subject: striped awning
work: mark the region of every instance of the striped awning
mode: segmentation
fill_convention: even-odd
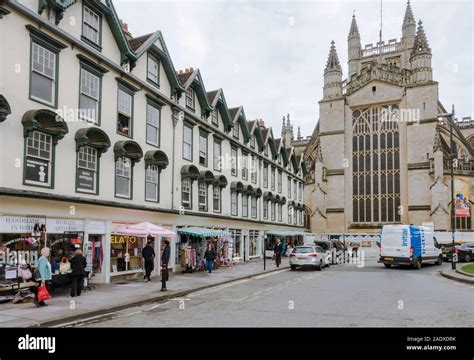
[[[231,237],[232,235],[230,232],[218,229],[213,229],[198,227],[187,227],[185,228],[181,228],[177,230],[178,235],[179,234],[185,234],[200,237]]]

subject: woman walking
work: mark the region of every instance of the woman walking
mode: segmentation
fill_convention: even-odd
[[[204,255],[204,257],[206,261],[206,268],[208,271],[208,275],[210,276],[212,272],[213,267],[216,256],[216,254],[211,243],[208,244],[208,248],[206,251]]]
[[[75,252],[75,256],[70,261],[72,270],[71,275],[72,281],[70,297],[80,296],[83,288],[84,282],[84,278],[86,275],[85,267],[86,269],[87,263],[86,258],[82,255],[82,251],[78,248]]]
[[[31,288],[31,289],[35,296],[34,299],[34,303],[37,307],[44,306],[48,305],[43,301],[39,301],[38,296],[38,290],[41,285],[46,286],[47,281],[51,281],[51,265],[49,262],[48,258],[50,254],[50,249],[46,247],[41,249],[41,255],[37,262],[37,267],[34,273],[34,279],[37,285]]]

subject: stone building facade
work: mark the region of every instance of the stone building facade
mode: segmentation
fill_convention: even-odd
[[[353,15],[347,40],[348,62],[348,77],[344,80],[334,40],[331,45],[324,73],[323,99],[319,100],[319,119],[304,154],[306,165],[309,171],[306,188],[306,209],[312,231],[319,233],[378,234],[383,224],[432,224],[437,231],[450,230],[450,190],[449,123],[439,121],[438,115],[452,110],[444,108],[438,96],[438,82],[433,79],[432,54],[421,20],[417,24],[409,1],[402,23],[402,37],[362,47],[357,21]],[[470,118],[458,119],[453,125],[456,157],[454,164],[456,194],[460,192],[465,196],[464,205],[470,209],[471,217],[457,218],[455,226],[461,231],[473,231],[472,211],[474,198],[474,123]]]

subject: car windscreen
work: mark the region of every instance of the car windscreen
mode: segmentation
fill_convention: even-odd
[[[303,254],[310,253],[314,252],[314,249],[311,247],[296,247],[293,252]]]

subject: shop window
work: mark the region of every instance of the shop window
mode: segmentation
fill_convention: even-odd
[[[182,193],[182,206],[186,209],[192,209],[192,183],[191,179],[187,178],[183,179],[182,180],[182,185],[181,183]]]
[[[250,230],[249,233],[249,256],[257,256],[259,255],[258,248],[259,230]]]
[[[130,137],[132,136],[132,123],[133,119],[132,115],[133,111],[133,98],[132,94],[128,92],[123,88],[119,87],[118,92],[118,106],[117,133]]]
[[[121,157],[116,160],[115,165],[115,196],[118,197],[131,199],[132,197],[131,192],[132,194],[132,169],[131,160],[125,157]]]
[[[238,196],[237,192],[233,191],[231,193],[231,215],[237,216],[238,214]]]
[[[155,106],[148,102],[147,107],[146,120],[147,124],[146,133],[146,140],[148,144],[159,147],[160,145],[160,123],[161,111]]]
[[[159,178],[160,172],[159,168],[155,165],[150,165],[146,167],[145,173],[146,171],[145,194],[145,201],[159,202]]]
[[[59,54],[33,41],[31,49],[31,64],[30,87],[30,97],[34,100],[56,107],[57,78],[58,55]]]
[[[53,156],[54,146],[52,136],[38,131],[31,131],[26,139],[26,164],[24,174],[24,180],[25,184],[40,185],[38,186],[51,187],[52,185],[52,168],[54,165],[52,160]]]
[[[221,194],[222,192],[221,187],[217,186],[214,186],[213,189],[213,206],[214,212],[219,213],[221,212]]]
[[[80,192],[84,192],[96,194],[97,192],[97,180],[98,158],[97,149],[89,146],[82,146],[77,153],[77,166],[76,187],[76,191]]]
[[[202,181],[198,183],[199,199],[199,211],[208,211],[208,205],[207,207],[208,197],[208,183]]]
[[[110,270],[112,274],[127,271],[134,271],[132,270],[140,271],[142,268],[142,250],[145,245],[146,239],[141,237],[129,236],[123,236],[111,234],[110,246],[111,246]]]

